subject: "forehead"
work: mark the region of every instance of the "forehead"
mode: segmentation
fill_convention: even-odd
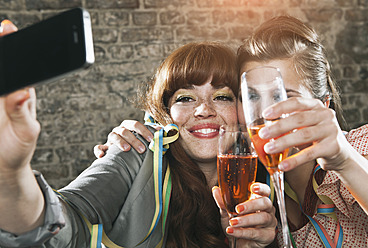
[[[303,78],[296,72],[295,68],[291,59],[285,59],[281,60],[273,60],[262,62],[253,62],[255,61],[245,63],[242,67],[241,70],[242,73],[251,69],[262,66],[270,66],[279,68],[281,73],[284,84],[286,89],[291,89],[298,90],[302,88],[305,88],[302,83],[303,82]]]
[[[217,91],[215,90],[226,88],[231,91],[231,88],[228,86],[224,84],[213,84],[213,83],[210,79],[203,84],[199,85],[191,84],[185,86],[185,87],[180,88],[175,92],[178,92],[188,90],[192,90],[197,91],[201,93],[206,93],[206,91]]]

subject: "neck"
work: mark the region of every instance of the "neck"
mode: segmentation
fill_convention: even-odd
[[[205,175],[207,182],[210,188],[211,189],[218,184],[217,171],[217,166],[216,161],[214,162],[197,162],[197,163],[201,170]]]
[[[305,202],[304,201],[304,196],[306,188],[307,187],[310,176],[316,164],[315,160],[310,162],[306,163],[297,167],[292,170],[285,173],[285,179],[297,195],[300,202],[301,203]]]
[[[290,171],[285,173],[285,179],[296,194],[300,203],[303,204],[306,190],[310,176],[313,171],[315,165],[315,161],[312,161],[305,164],[299,166]],[[300,228],[304,225],[304,221],[303,214],[300,208],[298,203],[286,196],[285,198],[286,210],[288,217],[288,219],[292,224],[296,230]]]

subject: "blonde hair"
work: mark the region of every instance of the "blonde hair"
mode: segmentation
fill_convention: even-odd
[[[313,28],[307,25],[296,18],[289,16],[280,16],[271,19],[265,22],[255,30],[255,31],[242,45],[238,50],[238,56],[237,61],[239,68],[247,62],[252,61],[262,62],[277,59],[292,59],[295,71],[304,79],[302,83],[312,94],[316,98],[324,102],[327,100],[332,100],[332,106],[336,112],[340,125],[345,126],[346,124],[343,118],[340,97],[336,85],[332,79],[330,66],[325,53],[324,48],[319,39],[318,35]]]

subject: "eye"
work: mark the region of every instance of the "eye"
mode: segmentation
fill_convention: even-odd
[[[276,102],[278,102],[282,100],[282,96],[280,94],[276,93],[275,95],[274,93],[273,100]]]
[[[189,96],[178,96],[175,101],[176,102],[184,102],[182,103],[186,102],[190,102],[194,101],[193,97]]]
[[[253,101],[257,101],[261,99],[259,98],[261,98],[259,94],[254,92],[248,92],[248,100]]]
[[[214,100],[219,101],[230,101],[230,102],[234,101],[234,97],[227,95],[218,95],[216,96],[215,96]]]

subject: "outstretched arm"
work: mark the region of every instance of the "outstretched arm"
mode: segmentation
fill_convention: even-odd
[[[35,104],[36,98],[34,88],[27,90],[21,90],[0,98],[0,145],[1,149],[0,154],[0,229],[16,234],[20,234],[28,231],[42,224],[43,222],[44,200],[43,195],[37,183],[30,166],[30,161],[35,148],[38,135],[40,130],[40,126],[36,119],[35,108]]]

